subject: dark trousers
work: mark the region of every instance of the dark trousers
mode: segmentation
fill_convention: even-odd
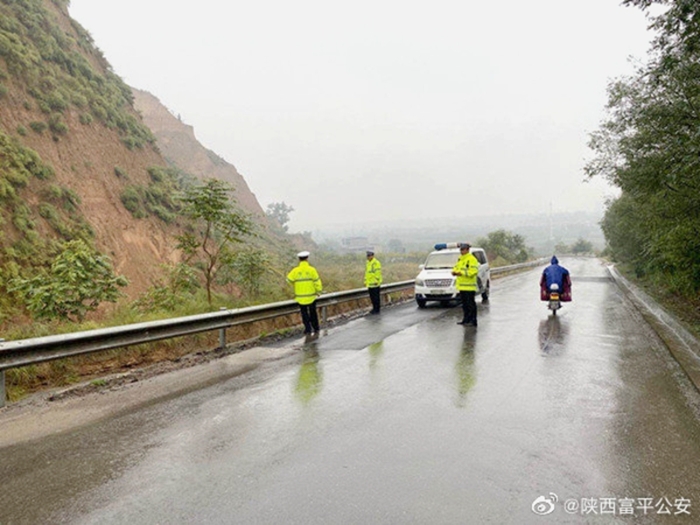
[[[368,289],[370,298],[372,305],[372,311],[378,313],[380,312],[381,303],[380,290],[380,286],[370,287]]]
[[[315,301],[313,303],[306,305],[299,304],[300,308],[302,320],[305,328],[304,333],[318,332],[320,331]]]
[[[477,325],[477,308],[475,299],[476,291],[466,291],[460,290],[460,296],[462,305],[463,313],[463,323]]]

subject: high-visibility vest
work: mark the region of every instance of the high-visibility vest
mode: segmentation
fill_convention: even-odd
[[[295,300],[300,304],[305,305],[313,303],[322,290],[322,283],[317,270],[306,261],[300,261],[299,265],[291,270],[287,276],[287,282],[294,285]]]
[[[364,279],[364,283],[366,287],[376,287],[382,285],[381,262],[373,256],[372,260],[368,260],[366,264],[366,270]]]
[[[478,261],[470,252],[460,256],[460,257],[456,264],[453,268],[453,272],[457,275],[456,284],[457,289],[461,291],[477,291],[477,278],[479,266]]]

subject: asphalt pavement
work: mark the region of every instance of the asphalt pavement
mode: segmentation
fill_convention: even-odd
[[[0,523],[304,523],[402,523],[693,523],[700,500],[700,395],[682,367],[599,260],[563,259],[573,276],[573,300],[553,318],[538,297],[539,269],[493,281],[491,302],[479,304],[479,328],[460,326],[460,308],[403,304],[331,329],[316,339],[295,338],[207,364],[196,381],[184,371],[83,399],[63,401],[45,421],[58,421],[61,408],[77,413],[94,405],[112,406],[95,416],[32,434],[10,430],[29,420],[0,414],[0,427],[16,434],[14,440],[0,441]]]

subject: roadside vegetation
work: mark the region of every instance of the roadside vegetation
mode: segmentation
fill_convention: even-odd
[[[655,36],[646,60],[633,75],[613,81],[608,88],[608,115],[598,131],[591,135],[590,146],[596,156],[586,166],[588,177],[603,177],[621,190],[620,196],[608,203],[602,226],[608,245],[608,256],[620,263],[620,269],[681,316],[697,334],[700,330],[700,149],[700,3],[688,0],[624,0],[624,4],[642,9],[648,13]],[[658,6],[664,6],[664,10],[652,10]]]

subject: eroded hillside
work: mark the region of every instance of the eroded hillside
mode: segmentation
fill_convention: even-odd
[[[132,298],[144,291],[161,272],[161,264],[178,261],[176,236],[182,229],[172,196],[175,180],[168,165],[182,163],[178,170],[201,178],[217,177],[235,184],[240,205],[263,221],[265,216],[255,198],[233,166],[227,164],[193,140],[183,140],[178,129],[150,103],[140,107],[159,132],[158,141],[135,107],[131,89],[114,73],[86,30],[68,16],[68,0],[16,0],[0,3],[0,294],[0,306],[11,301],[7,286],[11,279],[47,265],[64,241],[81,238],[112,259],[115,270],[130,280],[124,292]]]

